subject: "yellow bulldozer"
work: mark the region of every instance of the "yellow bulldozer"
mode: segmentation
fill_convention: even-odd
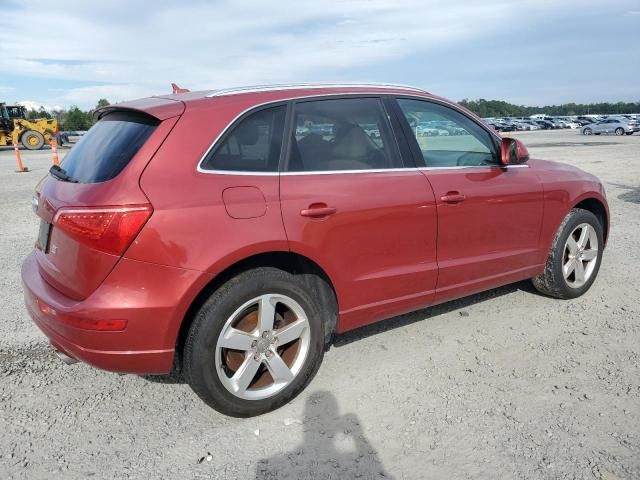
[[[12,145],[13,143],[20,144],[30,150],[37,150],[42,148],[45,144],[49,144],[51,140],[58,132],[58,125],[56,119],[39,118],[39,119],[27,119],[27,111],[25,107],[18,105],[7,105],[0,102],[0,146]]]

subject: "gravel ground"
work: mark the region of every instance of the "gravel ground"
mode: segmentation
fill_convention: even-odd
[[[53,356],[43,335],[32,325],[23,306],[19,275],[20,263],[32,247],[38,224],[30,209],[31,191],[49,166],[49,152],[22,153],[32,173],[16,174],[12,150],[0,151],[0,381],[0,479],[101,478],[383,478],[508,478],[625,479],[640,478],[640,286],[638,235],[640,231],[640,136],[580,137],[576,131],[519,133],[534,156],[572,163],[601,177],[607,188],[612,215],[612,231],[599,276],[591,290],[579,300],[561,301],[539,296],[526,281],[397,318],[338,338],[312,384],[292,403],[268,415],[246,420],[226,418],[207,408],[179,378],[120,376],[83,365],[65,366]]]

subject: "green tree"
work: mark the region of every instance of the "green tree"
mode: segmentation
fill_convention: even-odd
[[[63,122],[64,130],[86,130],[90,128],[92,124],[91,113],[80,110],[77,106],[73,106],[65,113]]]
[[[99,99],[96,105],[95,109],[96,109],[111,105],[110,104],[110,103],[107,99],[103,98],[102,98],[100,99]]]

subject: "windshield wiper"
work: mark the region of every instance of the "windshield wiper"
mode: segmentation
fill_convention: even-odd
[[[69,182],[74,183],[78,183],[78,180],[71,176],[67,174],[65,170],[59,166],[57,165],[53,165],[49,170],[50,173],[55,177],[60,180]]]

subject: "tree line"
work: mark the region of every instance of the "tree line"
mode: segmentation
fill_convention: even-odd
[[[517,105],[498,100],[488,100],[482,99],[474,100],[464,99],[459,103],[481,117],[503,117],[512,116],[521,117],[537,114],[547,114],[553,116],[588,115],[593,114],[600,115],[640,113],[640,102],[629,102],[581,104],[571,103],[538,107]]]
[[[110,103],[107,99],[101,98],[97,103],[94,109],[85,111],[76,106],[72,106],[68,109],[55,110],[49,111],[45,110],[42,106],[38,109],[31,108],[27,112],[27,118],[32,120],[39,118],[54,118],[58,120],[58,127],[60,131],[67,131],[88,130],[94,124],[93,113],[95,109],[110,105]]]
[[[600,114],[604,115],[611,114],[619,114],[640,113],[640,102],[629,102],[581,104],[571,103],[539,107],[516,105],[504,101],[479,99],[475,100],[463,99],[459,103],[481,117],[501,117],[514,116],[519,117],[542,113],[554,116]],[[27,115],[28,119],[45,118],[57,118],[59,125],[59,129],[63,131],[87,130],[94,124],[93,111],[98,108],[110,105],[107,99],[101,98],[93,110],[85,111],[76,106],[72,106],[68,109],[47,111],[42,107],[28,110]]]

